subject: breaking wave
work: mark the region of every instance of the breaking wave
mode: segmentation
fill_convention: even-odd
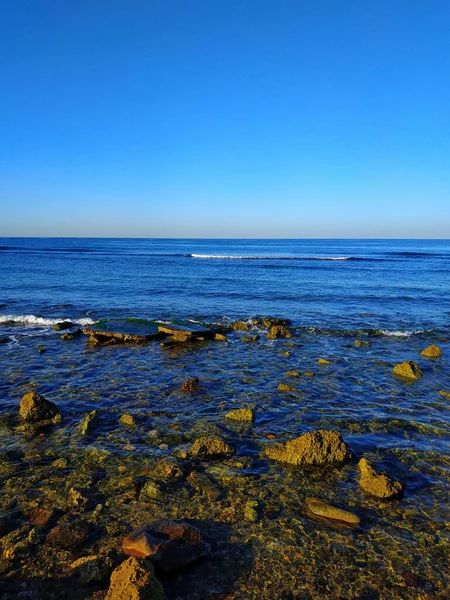
[[[90,318],[71,319],[63,318],[65,319],[48,318],[32,315],[17,315],[5,314],[0,316],[0,324],[11,324],[39,326],[52,326],[58,323],[65,322],[70,322],[76,325],[84,326],[93,324],[96,322]]]

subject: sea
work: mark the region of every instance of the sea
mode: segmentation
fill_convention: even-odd
[[[445,598],[450,591],[447,567],[450,477],[450,240],[304,240],[1,238],[0,251],[0,513],[14,520],[18,506],[50,506],[76,520],[66,502],[70,486],[100,497],[102,533],[78,555],[95,555],[100,551],[124,531],[152,517],[195,519],[223,549],[196,571],[200,581],[164,580],[169,598],[245,598]],[[316,429],[338,430],[355,458],[343,468],[312,472],[268,461],[264,456],[266,445],[287,441]],[[133,333],[154,333],[161,323],[228,328],[236,319],[249,324],[249,331],[226,330],[226,340],[176,344],[153,341],[143,345],[91,345],[87,334],[65,341],[54,325],[70,321],[73,331],[94,328]],[[32,432],[17,417],[21,396],[34,390],[59,406],[62,421],[44,431]],[[359,485],[358,461],[363,456],[406,488],[403,497],[389,502],[367,496]],[[158,486],[149,500],[141,492],[156,461],[175,458],[185,470],[199,472],[209,491],[198,491],[187,477],[170,487]],[[312,496],[356,513],[361,519],[360,529],[348,531],[305,514],[305,499]],[[236,450],[233,461],[201,464],[187,460],[191,443],[204,434],[223,438]],[[256,317],[289,318],[291,338],[271,339]],[[49,573],[59,571],[66,558],[46,552],[44,543],[24,569],[48,563]],[[395,377],[393,367],[404,361],[416,361],[422,376],[414,381]],[[256,416],[251,424],[234,423],[225,417],[229,410],[252,406]],[[184,394],[181,387],[185,379],[199,378],[200,393]],[[428,359],[420,353],[432,343],[442,348],[443,356]],[[80,426],[88,413],[95,414],[95,428],[82,436]],[[58,597],[78,598],[63,581],[56,581]],[[252,565],[243,577],[243,551],[252,547]],[[120,419],[124,413],[134,418],[135,425],[127,428]],[[250,503],[255,509],[249,522],[243,509]],[[99,513],[87,511],[82,518],[94,522]],[[231,547],[223,536],[225,526],[233,540]]]

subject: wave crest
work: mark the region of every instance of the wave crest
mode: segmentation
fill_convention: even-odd
[[[40,317],[32,314],[24,315],[18,315],[6,314],[4,315],[0,315],[0,324],[8,324],[13,323],[18,324],[38,326],[53,326],[58,323],[66,322],[70,322],[76,325],[84,326],[88,325],[92,325],[96,322],[90,318],[70,319],[65,318],[63,319],[50,318]]]

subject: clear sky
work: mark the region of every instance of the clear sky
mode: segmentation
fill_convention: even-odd
[[[450,0],[0,0],[0,235],[178,237],[450,237]]]

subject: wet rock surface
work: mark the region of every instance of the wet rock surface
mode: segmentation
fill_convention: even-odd
[[[29,392],[23,396],[20,405],[19,413],[21,418],[25,421],[32,422],[36,422],[50,420],[57,416],[59,413],[58,407],[52,402],[47,400],[42,396],[35,392]]]
[[[331,464],[336,465],[343,464],[351,459],[352,455],[350,450],[339,432],[322,430],[319,430],[307,433],[293,440],[288,441],[283,444],[276,444],[266,447],[265,452],[266,457],[277,461],[297,465],[324,465]]]
[[[441,357],[443,353],[441,349],[436,345],[432,344],[420,352],[421,355],[430,358],[437,358]]]
[[[360,523],[360,518],[355,514],[328,504],[319,499],[313,498],[306,498],[305,503],[307,510],[314,515],[329,519],[346,523],[353,526],[358,526]]]
[[[387,475],[378,473],[372,463],[367,458],[363,458],[359,461],[358,465],[360,472],[360,486],[368,493],[379,498],[388,499],[400,497],[403,493],[404,487],[401,482],[390,479]]]
[[[396,365],[393,370],[394,375],[405,379],[414,380],[420,379],[423,375],[423,373],[416,362],[412,361],[405,361]]]
[[[203,458],[212,458],[210,459],[221,458],[232,456],[235,452],[234,448],[221,439],[213,436],[205,436],[195,440],[189,452],[190,457]]]
[[[118,566],[111,575],[110,585],[104,600],[166,600],[163,588],[155,575],[153,565],[148,561],[144,561],[134,557],[130,557]]]

